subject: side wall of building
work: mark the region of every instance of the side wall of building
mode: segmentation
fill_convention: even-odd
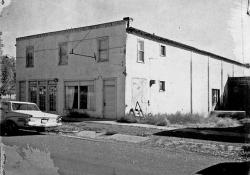
[[[215,109],[222,101],[222,99],[228,76],[243,76],[243,69],[245,69],[245,75],[250,71],[245,68],[195,52],[155,41],[139,36],[132,34],[127,34],[126,63],[126,70],[127,74],[126,79],[126,90],[125,94],[126,112],[127,113],[132,109],[136,109],[136,103],[139,103],[144,113],[151,113],[155,114],[160,113],[175,113],[178,111],[182,113],[198,113],[206,116],[208,112]],[[144,63],[138,62],[138,41],[144,41]],[[161,44],[166,48],[166,56],[161,56],[160,51]],[[160,81],[165,81],[165,91],[160,91],[159,86]],[[219,100],[215,98],[219,95]]]
[[[20,82],[25,83],[25,100],[30,102],[29,82],[33,81],[38,83],[38,88],[40,82],[44,81],[46,86],[48,87],[49,83],[55,81],[57,90],[56,95],[57,101],[56,108],[57,113],[63,114],[65,111],[65,88],[67,85],[76,86],[86,85],[90,84],[94,89],[94,101],[90,102],[95,104],[91,110],[87,110],[87,112],[96,116],[103,117],[104,103],[103,99],[104,95],[104,82],[113,81],[115,85],[115,105],[116,117],[123,116],[124,114],[125,83],[124,68],[126,38],[125,29],[125,21],[123,24],[85,30],[70,32],[63,32],[40,37],[36,37],[18,40],[17,41],[17,99],[21,99],[20,88]],[[103,37],[108,37],[108,61],[99,62],[93,58],[84,56],[82,55],[95,56],[98,60],[98,39]],[[70,53],[73,48],[75,53],[80,55],[68,54],[68,64],[64,65],[59,65],[59,44],[67,42],[67,52]],[[26,46],[34,46],[34,67],[26,67]],[[48,94],[46,98],[47,102],[49,99]],[[80,110],[81,112],[85,112],[86,110]]]

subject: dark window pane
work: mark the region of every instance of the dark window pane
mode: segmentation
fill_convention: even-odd
[[[162,46],[161,44],[161,55],[164,56],[166,55],[166,50],[165,46]]]
[[[88,86],[80,86],[80,109],[87,109],[88,107]]]
[[[67,65],[68,63],[68,55],[67,51],[68,53],[68,48],[67,43],[60,43],[59,46],[59,52],[58,50],[59,58],[59,65]]]
[[[108,37],[105,37],[98,40],[98,48],[99,46],[98,50],[99,48],[98,52],[99,56],[99,61],[108,61],[108,53],[109,55],[108,50],[108,46],[109,42],[108,41]]]
[[[33,67],[34,65],[34,47],[32,46],[28,46],[26,49],[26,67]]]

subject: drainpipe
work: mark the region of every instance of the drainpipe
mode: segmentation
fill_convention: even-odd
[[[192,115],[193,111],[193,73],[192,58],[192,53],[193,53],[191,50],[190,54],[191,52],[190,57],[190,112]]]

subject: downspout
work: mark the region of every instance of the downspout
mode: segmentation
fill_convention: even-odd
[[[190,55],[190,112],[192,115],[193,111],[193,73],[192,58],[192,53],[193,53],[191,50]]]
[[[208,113],[210,110],[210,59],[208,55],[208,63],[207,61],[208,65],[207,63],[208,67],[207,65],[208,79],[207,78],[208,82],[207,80],[208,90]]]

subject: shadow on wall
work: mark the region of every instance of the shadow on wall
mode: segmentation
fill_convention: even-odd
[[[223,94],[220,96],[221,100],[219,100],[215,107],[215,110],[219,110],[238,111],[246,111],[246,114],[249,115],[250,113],[250,77],[229,77],[225,85]]]
[[[226,163],[221,163],[211,166],[200,171],[195,174],[204,175],[248,175],[250,171],[250,162],[224,162]]]

